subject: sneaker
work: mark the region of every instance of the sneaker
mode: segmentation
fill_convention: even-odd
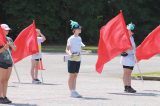
[[[0,97],[0,104],[9,104],[11,102],[7,101],[6,100],[6,99],[2,97]]]
[[[31,82],[34,84],[40,84],[41,83],[39,79],[35,79]]]
[[[40,80],[39,79],[35,79],[35,81],[39,81],[40,83]]]
[[[6,104],[3,97],[0,97],[0,104]]]
[[[39,79],[35,79],[37,82],[42,83]]]
[[[135,91],[131,86],[128,86],[127,89],[126,87],[124,91],[127,93],[136,93],[136,89]]]
[[[3,98],[5,103],[9,104],[13,102],[11,101],[6,97]]]
[[[82,98],[82,97],[78,92],[74,91],[75,92],[71,92],[71,97],[76,98]]]
[[[35,79],[36,82],[37,80],[40,84],[42,82],[38,79]]]

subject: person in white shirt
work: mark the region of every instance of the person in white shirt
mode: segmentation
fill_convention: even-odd
[[[76,85],[77,77],[79,72],[81,61],[81,47],[85,46],[82,42],[82,40],[80,36],[79,35],[81,32],[81,26],[76,22],[71,20],[71,28],[73,33],[74,34],[70,36],[67,41],[66,52],[69,56],[68,65],[68,72],[69,74],[68,85],[71,92],[71,97],[77,98],[81,98],[82,97],[76,90]]]
[[[41,44],[42,43],[46,40],[46,39],[44,35],[43,35],[39,29],[36,29],[37,35],[37,40],[39,49],[39,53],[35,54],[33,54],[31,59],[32,63],[31,67],[31,71],[32,83],[34,84],[38,84],[42,82],[38,79],[38,64],[41,64],[38,62],[40,62],[42,58],[41,47],[42,49]]]
[[[132,45],[132,48],[128,50],[127,51],[122,53],[121,56],[121,63],[123,66],[124,74],[123,72],[123,77],[124,89],[125,89],[124,91],[128,93],[136,93],[136,89],[135,91],[131,86],[131,74],[133,70],[135,63],[135,58],[134,54],[135,56],[136,45],[134,41],[132,29],[133,31],[135,27],[135,25],[131,23],[127,25],[127,28],[130,36],[130,40]]]

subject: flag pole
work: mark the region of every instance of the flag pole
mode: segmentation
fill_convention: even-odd
[[[41,70],[41,78],[43,84],[44,82],[43,77],[43,73],[41,69],[40,72]],[[42,67],[40,61],[43,61],[39,59],[39,63],[40,67]]]
[[[43,72],[42,71],[44,70],[41,70],[41,77],[42,83],[44,83],[43,76]],[[41,66],[42,68],[40,61],[43,61],[39,59],[40,68]]]
[[[41,70],[41,77],[42,83],[44,83],[43,76],[43,72],[42,71],[44,70]]]
[[[135,51],[134,53],[134,57],[136,62],[137,68],[139,72],[142,82],[144,83],[143,76],[139,66],[137,58],[135,54]]]
[[[13,63],[13,67],[15,71],[17,78],[19,83],[21,83],[19,75],[15,65],[11,54],[10,50],[8,50],[10,56]]]
[[[43,73],[41,69],[41,78],[43,84],[44,82],[43,77]],[[41,61],[40,63],[41,60],[42,62],[42,57],[40,61],[40,58],[39,59],[39,63],[39,64],[42,69]],[[39,51],[39,54],[41,54],[41,51]]]
[[[142,81],[144,84],[144,82],[141,70],[140,69],[136,55],[136,50],[133,48],[135,48],[132,44],[131,39],[130,41],[131,45],[133,49],[134,60],[135,60],[137,67],[138,70]]]
[[[136,53],[134,49],[134,45],[133,47],[132,42],[131,44],[133,49],[133,51],[134,55],[133,53],[134,57],[138,71],[139,71],[140,77],[143,83],[144,83],[144,82],[141,70],[140,69],[136,55]],[[131,39],[130,41],[131,43]]]

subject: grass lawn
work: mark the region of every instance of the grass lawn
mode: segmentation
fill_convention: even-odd
[[[42,51],[45,52],[65,52],[65,46],[60,46],[62,45],[58,46],[60,45],[56,46],[58,45],[54,46],[42,46]]]
[[[147,76],[156,77],[160,77],[160,72],[148,72],[146,73],[142,73],[143,76]],[[137,77],[141,75],[139,74],[132,74],[133,77]]]
[[[42,46],[42,51],[45,52],[65,52],[65,50],[66,46],[62,45],[57,45],[53,46],[47,45],[49,46]],[[95,46],[87,46],[83,48],[83,50],[92,51],[94,53],[98,52],[97,51],[97,47]]]

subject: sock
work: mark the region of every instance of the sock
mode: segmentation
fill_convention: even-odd
[[[73,92],[75,92],[75,90],[71,90],[71,94]]]

